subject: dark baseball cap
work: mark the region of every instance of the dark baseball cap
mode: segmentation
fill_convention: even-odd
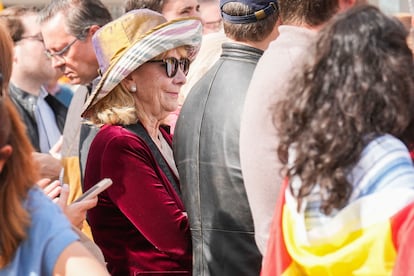
[[[223,19],[228,22],[236,24],[240,24],[253,23],[261,20],[272,14],[278,10],[277,0],[220,0],[220,4],[221,12]],[[222,8],[226,4],[231,2],[241,3],[246,5],[254,11],[254,13],[246,15],[230,15],[224,12]]]

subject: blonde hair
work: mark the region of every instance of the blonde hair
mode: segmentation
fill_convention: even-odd
[[[91,109],[88,113],[88,118],[92,123],[97,124],[110,124],[112,125],[117,124],[128,125],[136,122],[138,118],[136,113],[135,102],[134,96],[120,83],[106,96],[96,103]]]

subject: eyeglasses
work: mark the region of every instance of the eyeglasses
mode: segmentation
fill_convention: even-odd
[[[147,61],[151,63],[156,62],[163,63],[165,67],[167,77],[172,78],[176,75],[178,71],[178,66],[186,76],[188,73],[190,64],[190,60],[187,58],[181,58],[179,61],[177,58],[173,57],[169,57],[161,60],[153,60]]]
[[[45,50],[45,52],[46,56],[50,59],[55,58],[65,63],[64,56],[70,49],[73,44],[78,40],[77,36],[74,40],[62,49],[61,50],[56,52],[52,52],[49,50]]]
[[[22,36],[19,41],[27,39],[28,40],[33,40],[38,41],[42,43],[44,42],[43,37],[39,34],[35,35],[29,36]]]

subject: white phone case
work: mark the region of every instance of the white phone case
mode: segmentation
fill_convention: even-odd
[[[112,181],[110,178],[104,178],[96,184],[89,189],[73,202],[79,202],[86,199],[92,198],[96,196],[100,193],[106,189],[110,186],[111,186],[113,182]]]

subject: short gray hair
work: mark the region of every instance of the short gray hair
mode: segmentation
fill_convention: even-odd
[[[59,13],[65,14],[66,20],[67,31],[79,39],[82,40],[86,38],[89,28],[93,25],[97,25],[101,27],[111,21],[112,21],[112,17],[106,6],[99,0],[52,0],[47,6],[40,11],[39,16],[39,20],[40,24],[48,21]]]

